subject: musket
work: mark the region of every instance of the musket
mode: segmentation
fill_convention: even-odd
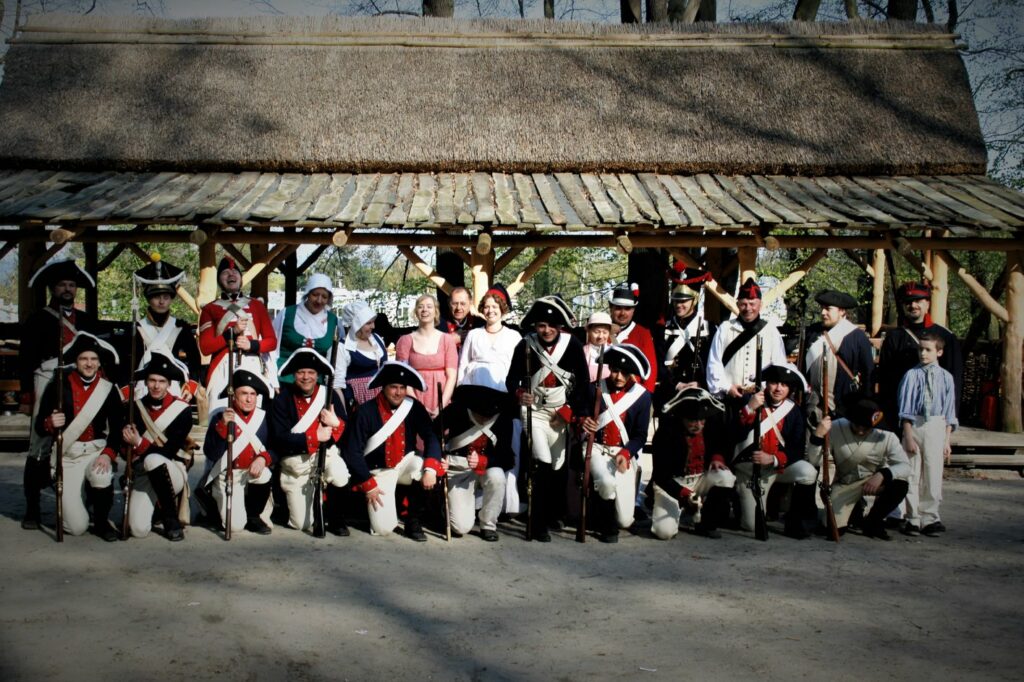
[[[755,506],[755,521],[754,528],[755,538],[762,541],[768,540],[768,530],[762,496],[761,475],[761,466],[752,460],[752,476],[749,486],[754,498]],[[758,391],[763,390],[762,375],[763,344],[761,336],[756,336],[756,357],[755,386]],[[753,443],[754,451],[761,448],[761,430],[762,408],[758,408],[754,414]]]
[[[310,477],[310,482],[312,489],[313,516],[312,533],[315,538],[324,538],[326,534],[323,500],[325,480],[324,480],[326,464],[327,440],[319,444],[315,461]],[[336,324],[332,341],[332,346],[330,355],[331,377],[325,383],[328,409],[333,403],[333,389],[331,385],[336,365],[336,358],[338,342],[338,328]]]
[[[596,430],[588,434],[586,449],[583,465],[582,487],[580,493],[580,506],[579,521],[575,538],[577,542],[586,543],[586,510],[589,497],[590,479],[590,465],[592,453],[596,438]],[[594,408],[592,414],[596,421],[601,406],[604,362],[604,346],[602,345],[599,355],[598,361]]]
[[[828,460],[830,455],[830,430],[824,434],[824,442],[822,452],[821,479],[819,486],[820,496],[823,502],[829,535],[832,541],[839,543],[840,537],[831,498],[831,485]],[[829,386],[827,353],[823,353],[821,360],[823,404],[823,417],[829,416],[828,402]]]
[[[448,474],[446,470],[444,474],[439,481],[443,488],[442,492],[444,505],[443,510],[445,522],[445,537],[447,542],[451,542],[452,536],[450,513],[450,505],[448,485]],[[442,383],[438,381],[437,385],[438,407],[438,429],[441,452],[444,457],[444,436],[443,411],[443,390]]]
[[[132,323],[130,339],[131,344],[128,385],[128,413],[127,424],[134,424],[135,393],[134,374],[136,370],[137,354],[136,346],[138,327],[138,301],[135,289],[135,282],[133,276]],[[125,482],[125,488],[123,498],[123,513],[121,533],[121,539],[126,541],[129,537],[129,510],[134,481],[134,445],[124,444],[124,456],[126,461]]]
[[[533,538],[533,515],[534,511],[533,496],[533,484],[536,471],[532,445],[532,402],[526,406],[526,419],[523,427],[523,431],[526,448],[525,456],[528,462],[526,466],[527,478],[527,517],[526,540],[531,542]],[[532,351],[529,344],[525,344],[525,358],[526,376],[522,381],[524,389],[531,390],[532,380],[532,370],[531,355]],[[522,470],[524,453],[520,452],[520,465]]]
[[[224,537],[225,541],[231,541],[231,530],[233,491],[233,474],[234,454],[235,426],[233,422],[227,422],[227,450],[226,455],[227,459],[225,477],[225,503],[224,526],[225,530]],[[228,328],[228,382],[227,387],[228,405],[227,409],[234,410],[234,395],[233,378],[235,362],[235,335],[234,328]]]
[[[796,367],[803,373],[805,370],[804,365],[806,357],[806,320],[801,319],[798,346]]]
[[[62,543],[64,538],[63,519],[63,460],[64,440],[63,436],[64,426],[57,429],[56,442],[55,487],[56,501],[56,540]],[[63,331],[63,317],[61,322],[58,326],[58,340],[59,338],[57,373],[57,410],[64,415],[64,354]]]

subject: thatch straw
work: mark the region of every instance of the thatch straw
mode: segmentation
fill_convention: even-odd
[[[844,174],[985,172],[985,152],[964,68],[949,36],[918,24],[632,25],[596,25],[571,22],[300,18],[207,19],[186,21],[41,16],[35,17],[10,50],[0,96],[0,165],[134,170],[455,171],[618,171]]]

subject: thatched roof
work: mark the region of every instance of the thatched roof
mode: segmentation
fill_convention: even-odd
[[[984,173],[985,151],[965,71],[952,37],[922,26],[869,23],[832,25],[598,26],[566,22],[292,18],[178,21],[52,16],[34,16],[10,47],[0,94],[0,167],[149,171],[437,172],[444,171],[855,174]]]

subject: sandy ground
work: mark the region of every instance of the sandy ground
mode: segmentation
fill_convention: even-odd
[[[669,542],[625,533],[619,545],[579,544],[559,533],[549,545],[523,542],[520,525],[503,526],[501,542],[489,545],[471,535],[448,544],[434,536],[422,546],[401,537],[377,538],[355,529],[352,537],[319,540],[279,526],[269,538],[240,533],[229,543],[206,528],[189,528],[186,541],[172,545],[160,536],[107,544],[90,535],[55,543],[51,533],[20,530],[22,455],[0,453],[0,531],[5,579],[0,587],[0,680],[91,679],[403,680],[743,679],[1021,679],[1018,648],[1024,628],[1024,483],[1017,474],[990,481],[959,476],[947,481],[943,517],[950,530],[942,539],[897,537],[888,543],[847,535],[839,546],[820,539],[794,541],[775,533],[766,544],[729,530],[717,541],[684,534]],[[52,496],[44,499],[44,522],[52,523]]]

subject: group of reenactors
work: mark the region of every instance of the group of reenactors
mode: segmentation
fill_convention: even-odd
[[[885,337],[877,368],[868,336],[847,317],[858,302],[844,292],[820,291],[821,323],[806,331],[794,362],[778,329],[761,316],[762,291],[752,279],[739,286],[736,315],[717,327],[701,313],[703,274],[677,269],[664,325],[649,330],[634,319],[640,296],[635,284],[613,288],[608,314],[598,313],[581,329],[568,304],[557,295],[539,297],[527,310],[503,387],[461,384],[435,419],[412,394],[434,390],[410,364],[379,358],[357,401],[346,384],[347,348],[372,318],[357,311],[341,320],[330,310],[331,282],[321,275],[311,276],[300,303],[285,309],[272,321],[262,301],[243,295],[240,265],[227,256],[218,265],[219,298],[201,309],[197,335],[168,311],[184,272],[156,258],[134,275],[148,306],[131,330],[128,360],[97,334],[95,318],[74,306],[77,289],[96,285],[72,260],[50,262],[30,282],[48,287],[49,303],[26,322],[21,351],[23,404],[34,416],[24,479],[26,503],[23,528],[39,528],[41,492],[59,471],[60,529],[75,536],[91,530],[105,540],[146,536],[157,523],[169,540],[182,540],[189,518],[192,400],[205,391],[210,420],[202,447],[206,465],[193,494],[208,524],[232,532],[270,533],[275,503],[293,529],[348,536],[347,515],[364,505],[372,535],[390,535],[401,525],[404,536],[423,542],[431,511],[443,500],[439,516],[450,535],[463,536],[477,526],[482,540],[496,542],[502,513],[525,521],[527,539],[545,542],[567,522],[586,523],[600,541],[611,542],[649,512],[653,536],[667,541],[690,524],[694,533],[716,539],[725,524],[758,533],[773,484],[791,484],[783,533],[801,539],[827,524],[815,502],[823,467],[833,460],[831,483],[822,489],[837,532],[852,528],[869,537],[890,539],[886,528],[897,524],[905,534],[938,535],[945,530],[939,516],[942,470],[955,420],[961,366],[956,338],[928,318],[928,287],[910,282],[897,292],[905,322]],[[119,531],[110,522],[119,459],[126,463],[124,527]],[[526,510],[506,508],[510,470],[525,484]],[[469,326],[467,301],[453,299],[452,314],[444,323],[451,334]],[[641,455],[646,449],[654,465],[646,490],[641,487]],[[200,383],[201,356],[211,360]],[[579,507],[569,501],[581,481]]]

